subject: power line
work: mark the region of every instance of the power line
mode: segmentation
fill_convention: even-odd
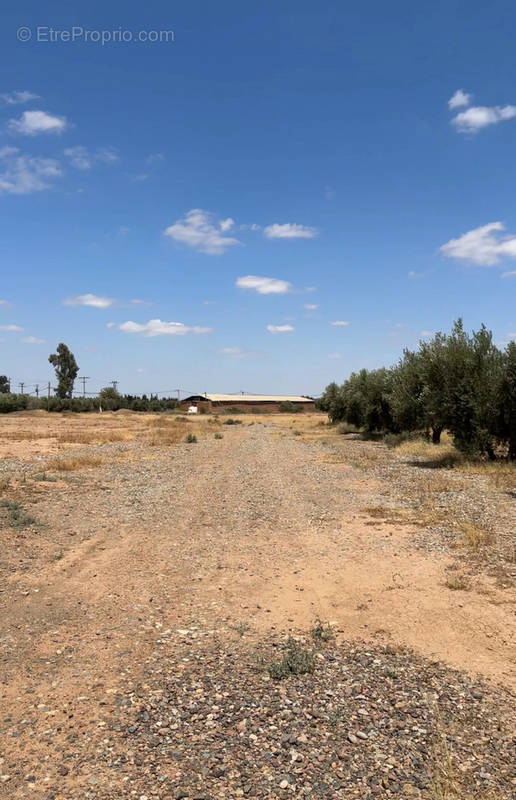
[[[81,376],[80,375],[79,380],[82,381],[83,387],[82,386],[83,390],[82,392],[84,398],[86,395],[86,381],[90,379],[90,377],[88,376]]]

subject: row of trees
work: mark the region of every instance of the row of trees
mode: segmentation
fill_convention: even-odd
[[[123,409],[138,411],[162,411],[175,409],[179,402],[174,398],[159,398],[155,396],[147,396],[121,395],[113,387],[106,387],[101,390],[98,397],[86,398],[73,398],[74,384],[79,371],[79,367],[73,354],[66,344],[60,343],[56,349],[56,353],[50,354],[48,359],[55,369],[57,384],[54,397],[46,398],[35,398],[27,395],[11,393],[8,378],[0,375],[0,413],[29,409],[44,409],[50,411],[61,411],[68,410],[79,412],[97,411],[100,409],[113,411]]]
[[[320,407],[327,412],[332,422],[345,421],[372,433],[422,432],[437,444],[444,429],[449,430],[459,450],[472,455],[484,455],[494,460],[499,453],[505,453],[512,460],[516,460],[516,342],[511,342],[501,351],[493,342],[492,333],[484,327],[470,335],[465,330],[460,318],[449,334],[438,333],[430,341],[421,341],[417,352],[406,350],[397,366],[369,371],[364,369],[352,375],[340,386],[333,382],[326,388],[320,401]]]

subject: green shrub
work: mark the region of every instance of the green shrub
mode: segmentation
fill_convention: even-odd
[[[325,623],[319,618],[317,618],[314,627],[311,632],[312,638],[317,642],[326,642],[331,641],[335,639],[335,632],[333,626],[329,622]]]
[[[10,413],[15,411],[24,410],[27,408],[29,399],[27,395],[8,393],[1,392],[0,395],[0,413]]]
[[[315,654],[313,650],[309,650],[300,643],[291,637],[288,638],[281,660],[265,663],[265,667],[271,678],[279,680],[294,675],[300,675],[313,672],[315,667]]]
[[[197,443],[198,441],[197,436],[194,434],[190,433],[186,436],[185,441],[187,443]]]
[[[291,401],[282,401],[277,408],[280,413],[298,413],[303,412],[304,409],[302,405],[294,403]]]
[[[218,432],[214,434],[214,439],[220,440],[223,439],[223,434],[219,432]]]

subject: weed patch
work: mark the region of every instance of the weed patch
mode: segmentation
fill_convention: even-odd
[[[37,520],[33,517],[25,513],[20,504],[14,501],[6,500],[1,500],[0,505],[1,507],[6,509],[9,526],[15,529],[20,530],[37,524]]]
[[[315,652],[306,648],[302,643],[298,642],[293,638],[289,636],[281,659],[268,661],[263,662],[263,666],[271,678],[278,680],[286,678],[293,675],[301,675],[314,672],[315,666]]]
[[[335,640],[335,632],[333,626],[329,622],[325,623],[319,618],[317,618],[314,626],[311,631],[311,635],[315,642],[327,642]]]
[[[92,467],[98,466],[103,463],[103,457],[92,455],[82,455],[74,458],[64,459],[55,459],[47,462],[46,467],[48,470],[65,472],[69,472]]]
[[[447,577],[444,585],[449,589],[453,591],[465,591],[469,590],[471,585],[469,580],[465,575],[456,574]]]

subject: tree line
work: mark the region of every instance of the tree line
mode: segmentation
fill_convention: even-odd
[[[102,388],[98,397],[82,398],[73,398],[74,384],[80,369],[73,354],[66,344],[60,343],[56,349],[56,353],[49,354],[48,361],[54,366],[57,382],[55,396],[36,398],[25,394],[11,393],[8,378],[4,375],[0,375],[0,413],[8,413],[13,411],[41,409],[58,412],[63,411],[86,412],[104,410],[114,411],[124,409],[135,411],[151,411],[155,412],[175,409],[179,403],[176,398],[160,398],[153,396],[122,395],[112,387]]]
[[[468,335],[460,318],[454,324],[450,334],[438,333],[427,341],[421,341],[417,351],[405,350],[399,362],[392,367],[354,373],[340,386],[334,382],[327,386],[319,402],[320,408],[327,412],[332,422],[344,421],[369,433],[422,434],[438,445],[443,430],[449,431],[458,449],[470,456],[485,456],[493,460],[502,455],[516,461],[516,342],[512,341],[501,351],[494,343],[492,333],[484,326]]]

